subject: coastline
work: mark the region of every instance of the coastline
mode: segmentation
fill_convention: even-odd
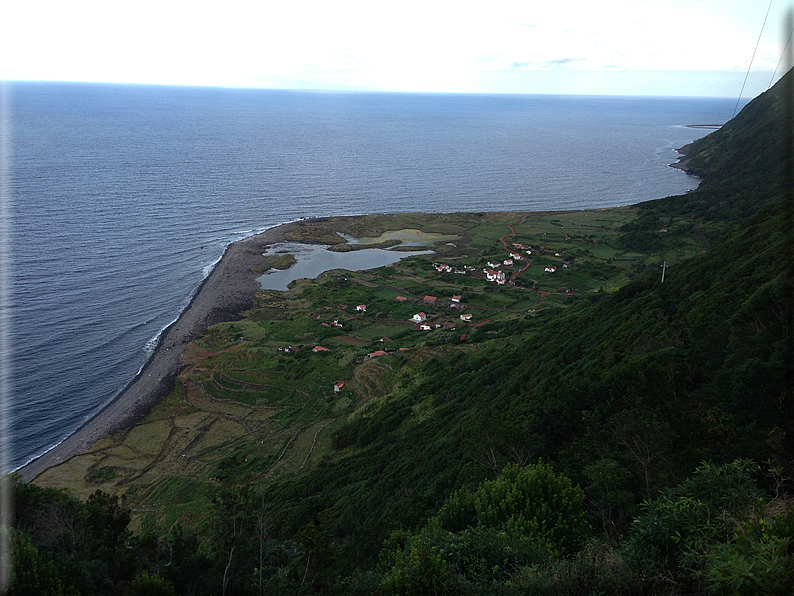
[[[281,242],[307,242],[304,237],[290,237],[290,233],[298,229],[298,224],[328,221],[327,216],[297,220],[281,224],[254,235],[229,244],[213,269],[198,286],[189,303],[176,320],[162,331],[155,351],[138,373],[119,394],[76,430],[50,449],[14,471],[23,483],[31,482],[47,470],[86,452],[98,441],[105,437],[130,428],[144,419],[174,388],[174,381],[184,367],[182,357],[188,344],[214,324],[238,319],[241,312],[252,308],[255,294],[262,288],[257,279],[263,274],[255,269],[267,264],[266,247]],[[532,212],[537,216],[545,212]],[[362,216],[347,216],[354,219]]]
[[[680,170],[689,175],[702,180],[706,176],[706,172],[701,169],[688,167],[691,159],[688,155],[688,152],[692,144],[691,143],[675,150],[680,156],[677,161],[668,165],[669,167]],[[712,125],[703,125],[707,127]],[[695,125],[690,126],[695,128]]]
[[[106,436],[131,427],[145,417],[151,409],[173,390],[174,380],[182,368],[182,355],[187,344],[215,323],[231,320],[252,306],[255,293],[261,288],[256,279],[262,274],[252,271],[264,261],[262,254],[268,245],[284,241],[292,223],[285,223],[228,245],[224,253],[211,272],[200,284],[190,302],[177,319],[161,333],[159,343],[154,353],[121,393],[73,433],[49,450],[21,467],[15,472],[24,483],[30,482],[46,470],[88,450],[94,443]]]

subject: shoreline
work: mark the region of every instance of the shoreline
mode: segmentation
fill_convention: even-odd
[[[265,249],[272,244],[289,241],[301,241],[285,237],[300,223],[328,221],[327,216],[301,219],[277,225],[257,234],[229,244],[209,275],[201,281],[189,303],[174,322],[161,331],[156,349],[140,370],[118,395],[62,441],[13,472],[24,483],[31,482],[48,469],[59,465],[78,455],[86,452],[100,439],[132,427],[143,420],[174,388],[175,379],[184,367],[182,356],[188,344],[214,324],[236,320],[242,312],[252,308],[255,294],[262,288],[257,279],[263,274],[253,270],[266,262]]]
[[[262,274],[251,271],[265,259],[262,255],[268,245],[283,241],[294,223],[284,223],[260,233],[229,244],[210,274],[202,280],[189,303],[176,320],[160,333],[157,348],[138,373],[116,397],[76,430],[50,449],[14,471],[22,482],[29,483],[46,470],[88,450],[95,443],[104,437],[129,428],[146,417],[152,408],[173,390],[174,381],[183,367],[181,358],[187,344],[213,324],[234,319],[243,311],[252,307],[254,295],[260,288],[257,278]]]

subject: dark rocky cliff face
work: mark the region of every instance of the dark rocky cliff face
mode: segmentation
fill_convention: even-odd
[[[687,174],[699,178],[705,178],[707,172],[701,168],[695,168],[690,165],[691,157],[688,157],[692,144],[689,144],[676,150],[682,157],[675,163],[669,165],[672,167],[683,171]]]

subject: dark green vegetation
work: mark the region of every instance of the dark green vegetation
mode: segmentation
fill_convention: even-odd
[[[735,122],[688,152],[707,174],[702,191],[639,205],[635,212],[590,212],[589,217],[614,217],[614,223],[591,226],[581,214],[556,214],[522,222],[518,214],[435,216],[433,231],[461,237],[429,258],[460,267],[505,255],[499,240],[512,224],[516,233],[505,240],[555,252],[532,255],[533,267],[501,288],[470,275],[437,272],[428,259],[412,258],[390,268],[363,273],[331,272],[315,282],[300,281],[286,293],[264,292],[244,319],[215,326],[189,351],[190,362],[171,396],[144,423],[41,477],[39,486],[17,486],[17,593],[50,593],[307,594],[786,594],[794,592],[794,510],[790,493],[794,467],[792,408],[792,210],[777,174],[786,166],[779,125],[764,130],[766,118],[782,120],[776,89],[749,105]],[[576,264],[562,288],[558,277],[536,273],[539,259]],[[85,496],[96,489],[126,494],[126,504],[99,492],[85,504],[53,488],[61,482]],[[779,147],[765,154],[768,168],[757,167],[739,148],[752,145]],[[447,303],[458,293],[477,323],[465,325]],[[421,310],[431,315],[433,331],[417,331],[404,320]],[[389,227],[363,218],[356,236],[376,237]],[[420,227],[419,216],[404,215],[397,229]],[[661,284],[659,260],[674,261]],[[417,304],[427,294],[440,298],[441,304]],[[390,353],[365,360],[377,348]]]
[[[786,110],[785,91],[786,80],[782,79],[780,83],[758,97],[749,104],[732,120],[720,129],[682,149],[686,154],[680,165],[683,169],[705,177],[697,191],[678,197],[668,197],[639,205],[642,214],[649,218],[658,217],[664,221],[685,218],[696,218],[704,235],[710,239],[718,237],[753,215],[765,206],[779,199],[790,184],[790,173],[785,170],[783,158],[789,149],[788,138],[783,131],[791,124]]]

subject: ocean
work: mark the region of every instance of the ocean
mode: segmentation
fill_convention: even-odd
[[[723,123],[731,117],[735,103],[733,99],[347,93],[56,83],[10,83],[9,90],[11,125],[12,300],[11,417],[11,471],[60,442],[117,395],[134,377],[150,355],[160,331],[176,318],[229,243],[273,226],[303,217],[413,211],[440,212],[584,209],[623,205],[688,192],[699,182],[668,165],[676,160],[675,149],[710,132],[685,125]]]

